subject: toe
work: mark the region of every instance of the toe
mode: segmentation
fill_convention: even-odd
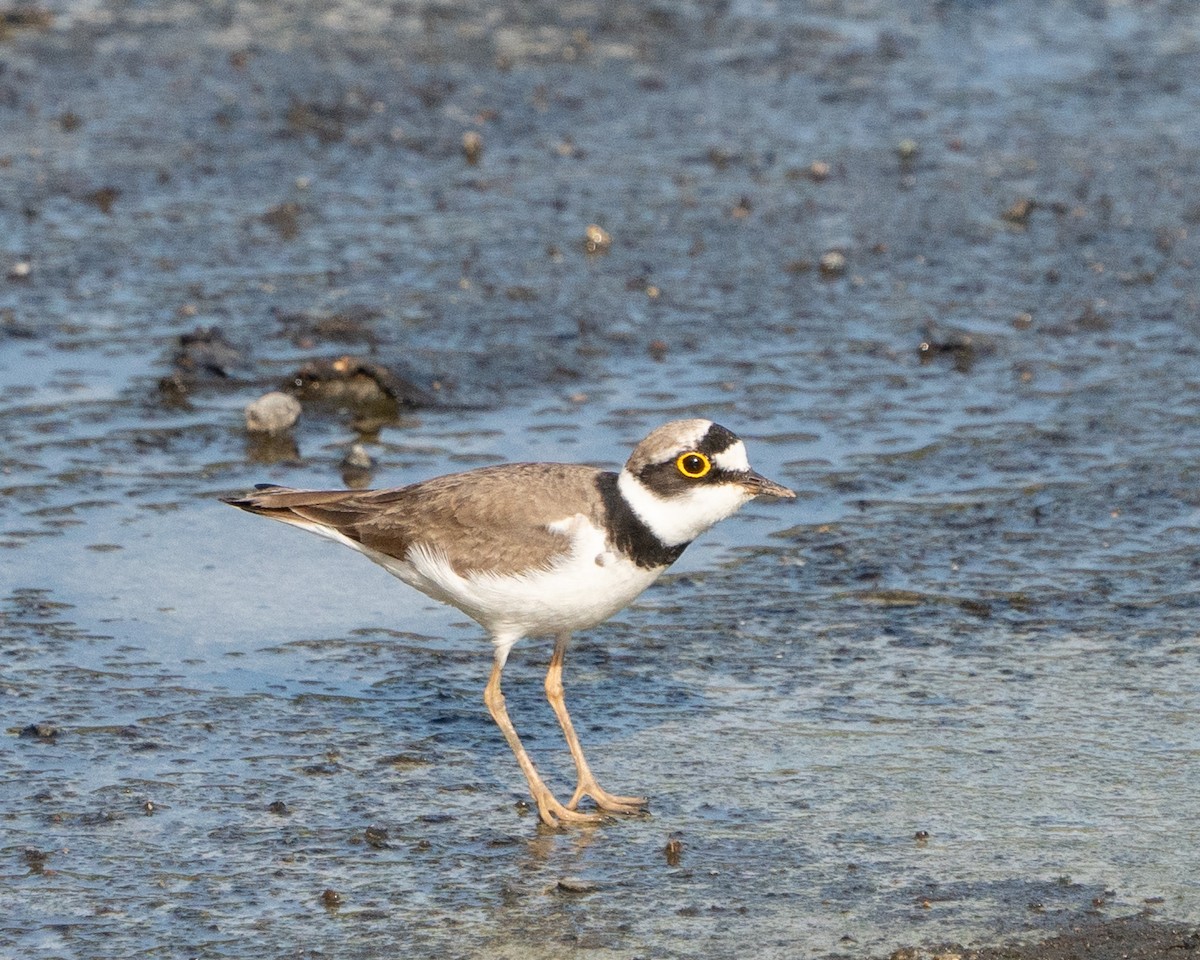
[[[643,797],[624,796],[610,794],[594,782],[584,782],[578,786],[572,799],[566,806],[572,810],[576,809],[580,800],[585,796],[590,797],[599,809],[609,813],[632,814],[644,812],[648,805],[648,799]]]
[[[571,805],[562,805],[552,794],[548,792],[535,798],[537,803],[541,820],[548,826],[557,828],[566,825],[597,825],[603,823],[607,819],[603,814],[579,811]]]

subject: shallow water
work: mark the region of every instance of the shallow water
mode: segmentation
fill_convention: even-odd
[[[0,289],[0,688],[8,732],[0,745],[0,956],[745,956],[864,956],[949,937],[976,943],[1057,928],[1086,911],[1122,914],[1141,907],[1200,922],[1197,530],[1200,526],[1195,196],[1200,18],[1188,3],[1008,3],[433,5],[49,4],[53,23],[0,38],[0,204],[7,266],[29,263]],[[578,640],[567,662],[568,695],[596,773],[609,788],[651,796],[651,816],[560,834],[538,828],[516,767],[481,703],[489,652],[477,629],[339,547],[233,512],[215,500],[264,479],[298,486],[338,484],[346,447],[363,439],[387,486],[501,459],[562,459],[617,464],[648,429],[675,415],[710,415],[746,437],[756,468],[800,490],[799,504],[756,504],[710,533],[631,609]],[[447,401],[361,435],[340,412],[307,407],[290,456],[247,441],[240,409],[309,360],[344,352],[390,364]],[[510,709],[538,764],[565,790],[570,766],[540,688],[549,645],[524,641],[505,672]],[[180,333],[218,323],[243,357],[225,376],[162,393]],[[371,307],[348,342],[304,319]],[[608,254],[585,255],[582,232],[595,221],[614,235]],[[465,129],[483,132],[483,160],[469,167],[459,145]],[[847,257],[843,273],[817,265],[831,248]]]

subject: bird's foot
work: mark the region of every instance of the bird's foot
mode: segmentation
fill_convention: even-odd
[[[611,794],[604,790],[594,779],[589,777],[580,781],[570,802],[566,805],[568,809],[575,810],[583,796],[590,797],[599,809],[608,813],[631,815],[647,812],[648,799],[643,797],[624,796]]]
[[[561,804],[548,789],[533,791],[533,798],[537,805],[541,821],[551,827],[570,825],[595,826],[609,819],[600,813],[581,812],[575,809],[574,803],[566,805]]]

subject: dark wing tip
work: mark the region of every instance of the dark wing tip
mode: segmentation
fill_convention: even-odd
[[[273,491],[283,491],[288,489],[280,485],[271,483],[258,483],[254,487],[256,495],[244,496],[219,497],[220,502],[245,510],[254,510],[261,506],[259,499],[261,495],[268,494]]]

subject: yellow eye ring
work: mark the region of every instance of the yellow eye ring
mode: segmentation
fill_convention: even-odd
[[[697,451],[689,451],[679,456],[676,461],[677,468],[681,474],[691,479],[701,478],[708,474],[712,468],[711,462],[707,456]]]

